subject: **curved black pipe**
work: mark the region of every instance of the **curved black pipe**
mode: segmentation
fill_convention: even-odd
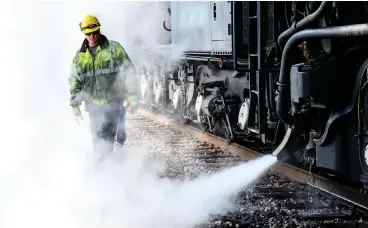
[[[305,40],[320,38],[318,39],[329,38],[349,37],[356,36],[368,36],[368,24],[355,24],[357,25],[340,26],[327,28],[317,29],[312,29],[301,31],[292,36],[288,41],[285,46],[282,56],[280,73],[279,78],[277,84],[278,87],[276,93],[276,111],[279,118],[286,124],[290,125],[294,125],[294,121],[290,113],[288,108],[290,92],[290,78],[289,74],[292,63],[291,59],[292,57],[291,53],[296,45]]]
[[[166,23],[167,22],[163,21],[163,27],[166,31],[170,31],[172,30],[166,27]]]
[[[325,1],[320,4],[320,5],[318,9],[313,13],[309,15],[300,21],[291,25],[291,27],[284,31],[278,38],[278,44],[282,50],[283,46],[291,36],[293,36],[295,33],[308,27],[320,19],[325,15],[325,12],[333,2],[331,1]]]

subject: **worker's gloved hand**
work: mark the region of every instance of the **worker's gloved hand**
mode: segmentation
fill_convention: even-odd
[[[83,116],[82,115],[79,107],[73,107],[72,110],[73,115],[74,115],[75,120],[79,125],[81,119],[82,120],[83,120]]]

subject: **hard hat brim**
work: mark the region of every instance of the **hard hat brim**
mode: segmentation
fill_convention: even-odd
[[[99,30],[101,26],[96,26],[98,27],[84,29],[82,32],[85,34],[93,32]]]

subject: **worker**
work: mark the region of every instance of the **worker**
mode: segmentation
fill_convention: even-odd
[[[135,68],[125,50],[119,42],[107,39],[107,37],[100,32],[101,25],[96,16],[90,15],[86,15],[80,23],[80,30],[86,35],[81,47],[77,52],[72,62],[72,68],[69,80],[70,92],[71,96],[70,101],[72,112],[78,124],[83,117],[81,113],[80,107],[83,101],[85,105],[85,110],[89,113],[91,133],[92,133],[93,150],[103,157],[108,153],[113,151],[114,141],[117,131],[119,128],[118,143],[124,144],[125,140],[125,108],[132,108],[136,111],[137,101],[137,94],[138,88]],[[122,126],[118,128],[118,125]]]

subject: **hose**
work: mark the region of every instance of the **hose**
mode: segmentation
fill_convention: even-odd
[[[300,21],[296,23],[294,23],[278,37],[278,43],[281,49],[282,49],[284,45],[291,36],[292,36],[299,31],[304,29],[310,26],[315,22],[322,18],[325,14],[326,11],[333,2],[331,1],[324,1],[315,12],[309,15]]]
[[[292,62],[292,57],[291,52],[293,51],[293,47],[298,44],[302,41],[309,39],[315,39],[347,37],[362,36],[368,36],[368,24],[355,24],[357,25],[340,26],[327,28],[317,29],[312,29],[301,31],[297,33],[290,38],[286,44],[282,54],[281,66],[279,78],[277,84],[278,87],[276,93],[276,112],[281,121],[289,125],[294,125],[294,121],[289,111],[288,104],[288,100],[290,93],[289,89],[290,87],[290,77],[288,73],[290,70]]]

